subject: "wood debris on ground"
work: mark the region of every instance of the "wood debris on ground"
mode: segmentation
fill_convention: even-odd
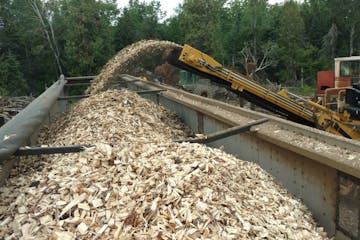
[[[0,126],[4,124],[17,114],[29,104],[34,100],[34,97],[28,96],[21,96],[19,97],[0,97]]]
[[[103,90],[107,88],[110,83],[115,79],[117,79],[119,75],[123,74],[128,73],[134,69],[145,57],[150,56],[160,55],[168,48],[180,47],[180,45],[169,41],[149,40],[142,40],[126,47],[121,50],[111,59],[108,62],[103,68],[99,75],[94,79],[91,86],[87,89],[87,93],[92,94],[98,93]]]
[[[40,137],[40,144],[54,146],[78,144],[96,144],[82,153],[23,158],[5,187],[0,188],[0,236],[5,239],[179,239],[326,239],[326,235],[322,228],[317,227],[310,213],[303,204],[274,182],[272,178],[256,164],[240,160],[217,149],[210,148],[200,144],[174,143],[173,140],[186,137],[185,126],[170,112],[141,98],[134,93],[124,90],[110,90],[82,100],[67,114],[59,119],[43,132]]]

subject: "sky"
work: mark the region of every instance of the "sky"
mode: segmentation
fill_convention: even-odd
[[[160,1],[162,10],[166,12],[167,17],[169,17],[175,14],[175,11],[174,11],[177,6],[183,2],[183,0],[158,0]],[[127,5],[128,4],[128,0],[117,0],[119,7],[123,7]],[[269,0],[270,5],[271,4],[280,3],[284,2],[284,0]],[[146,2],[150,2],[152,0],[145,0]]]

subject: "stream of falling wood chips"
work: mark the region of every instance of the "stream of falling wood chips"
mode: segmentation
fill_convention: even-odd
[[[23,158],[12,174],[5,187],[0,188],[0,239],[57,239],[61,240],[74,239],[327,239],[324,229],[318,227],[307,208],[274,181],[272,177],[254,163],[243,161],[218,149],[210,148],[204,145],[185,143],[174,143],[173,139],[184,139],[190,132],[173,113],[144,99],[133,93],[126,90],[114,90],[100,91],[109,77],[103,76],[92,89],[93,96],[76,104],[71,111],[43,130],[38,141],[43,145],[57,146],[79,144],[96,144],[82,153]],[[108,65],[104,68],[119,69],[123,67]],[[121,64],[112,60],[113,64]]]

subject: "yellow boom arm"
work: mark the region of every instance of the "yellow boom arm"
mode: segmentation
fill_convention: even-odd
[[[232,89],[244,94],[249,101],[253,101],[271,110],[275,109],[275,112],[280,113],[286,117],[301,123],[314,126],[333,133],[355,139],[360,139],[360,132],[358,128],[360,126],[360,122],[356,121],[347,121],[346,117],[342,116],[335,112],[329,110],[320,105],[310,101],[303,102],[302,104],[289,98],[286,93],[281,92],[277,93],[270,90],[260,85],[251,79],[243,75],[237,73],[224,67],[218,62],[211,57],[188,45],[184,45],[180,52],[176,50],[168,53],[167,60],[172,64],[179,67],[202,75],[229,84]]]

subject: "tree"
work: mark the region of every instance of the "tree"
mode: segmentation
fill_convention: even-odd
[[[57,45],[57,41],[56,41],[52,23],[49,19],[52,17],[50,16],[46,16],[46,13],[50,13],[50,11],[46,11],[44,5],[39,5],[38,1],[36,0],[28,0],[29,5],[30,5],[34,12],[34,13],[38,18],[50,47],[54,55],[55,61],[56,59],[56,64],[58,68],[59,74],[63,74],[62,68],[60,62],[59,49]]]
[[[180,19],[179,15],[175,15],[166,20],[162,26],[162,30],[164,38],[165,39],[181,44],[184,44],[185,42],[185,35],[186,31],[180,25]]]
[[[256,62],[258,74],[261,78],[277,78],[288,84],[297,84],[297,80],[303,76],[305,81],[311,82],[318,70],[330,68],[334,57],[360,54],[360,34],[357,29],[360,23],[360,12],[355,10],[360,7],[360,1],[350,0],[305,0],[301,5],[292,0],[287,1],[282,5],[269,5],[267,0],[186,0],[178,8],[176,15],[164,21],[164,14],[161,10],[159,1],[130,0],[129,6],[122,9],[117,9],[116,0],[0,0],[0,51],[1,61],[0,66],[7,79],[10,65],[17,66],[12,70],[17,74],[11,77],[28,87],[28,93],[40,93],[56,79],[62,70],[67,75],[97,74],[100,69],[117,50],[142,39],[165,39],[181,43],[187,43],[211,55],[224,64],[243,70],[246,62]],[[9,86],[0,83],[0,89],[9,89]],[[12,90],[6,92],[2,93],[13,94]],[[20,81],[22,75],[25,82]]]
[[[4,54],[0,54],[0,96],[5,96],[9,95],[13,96],[22,95],[26,94],[27,86],[20,68],[20,65],[14,55],[10,53]]]
[[[242,37],[245,41],[244,46],[241,52],[243,56],[243,63],[244,65],[249,62],[254,62],[257,66],[254,72],[255,73],[265,69],[275,64],[275,59],[273,58],[274,52],[276,48],[276,44],[269,39],[270,32],[273,27],[273,20],[270,14],[268,5],[267,0],[246,0],[243,4],[243,13],[241,21],[241,33]]]
[[[190,44],[195,47],[212,55],[216,55],[217,53],[221,52],[223,47],[220,38],[222,37],[221,26],[221,22],[220,20],[223,13],[224,7],[226,0],[185,0],[181,7],[179,15],[181,28],[184,29],[185,33],[184,39],[186,43]],[[218,54],[221,56],[222,54]]]
[[[161,38],[162,32],[161,26],[159,22],[164,16],[164,12],[161,11],[160,4],[158,1],[152,1],[148,3],[144,2],[139,2],[139,0],[129,0],[129,6],[122,9],[116,28],[116,41],[119,48],[122,48],[130,44],[142,39],[146,39]]]
[[[247,63],[255,63],[256,67],[255,68],[251,74],[252,75],[258,72],[266,69],[271,66],[275,65],[277,61],[274,55],[277,48],[277,45],[274,43],[269,41],[256,48],[256,52],[254,47],[246,46],[241,50],[241,54],[243,55],[243,63],[245,67]]]
[[[272,26],[271,22],[272,20],[269,14],[267,6],[267,0],[245,0],[243,4],[243,13],[242,18],[240,23],[241,25],[241,33],[244,39],[246,39],[245,48],[248,48],[252,52],[253,58],[257,60],[261,56],[260,49],[264,42],[267,34],[270,30]]]
[[[115,52],[114,41],[114,29],[113,25],[116,19],[118,11],[114,0],[103,1],[89,0],[85,1],[79,0],[60,0],[58,5],[60,9],[54,9],[54,24],[61,37],[61,45],[64,57],[62,59],[66,74],[75,76],[80,75],[97,74],[100,69]]]
[[[297,3],[293,1],[289,1],[284,3],[284,5],[281,11],[280,19],[280,23],[278,35],[278,40],[279,47],[278,58],[280,59],[283,69],[281,69],[278,75],[283,83],[284,82],[292,83],[292,84],[296,83],[299,78],[299,73],[301,69],[299,69],[299,54],[304,46],[304,33],[305,29],[303,20],[300,14],[299,7]]]
[[[325,63],[324,65],[329,69],[333,69],[333,61],[336,56],[336,51],[338,36],[339,33],[337,27],[335,23],[333,23],[327,34],[323,37],[322,47],[320,50],[320,54]]]
[[[327,0],[305,0],[303,4],[300,7],[301,15],[303,19],[305,26],[306,31],[305,32],[305,36],[307,41],[312,45],[320,49],[322,45],[323,36],[327,33],[331,24],[332,14]]]
[[[224,46],[228,60],[229,64],[234,68],[239,66],[237,66],[241,61],[241,51],[243,47],[244,37],[240,31],[242,27],[241,22],[241,18],[243,14],[243,6],[241,1],[236,0],[231,2],[229,7],[230,8],[226,9],[227,17],[225,21],[227,27],[225,32],[223,36],[224,40]],[[221,24],[224,26],[225,24]]]
[[[45,86],[57,79],[58,75],[54,58],[43,31],[40,23],[28,1],[18,0],[9,1],[5,0],[0,0],[0,16],[2,20],[3,26],[0,30],[0,54],[4,54],[7,56],[9,51],[19,63],[28,88],[29,92],[36,94],[42,92]]]
[[[340,46],[337,51],[339,56],[350,56],[360,54],[359,49],[360,46],[355,43],[358,43],[360,39],[360,32],[356,29],[359,29],[360,21],[360,14],[358,10],[360,7],[360,1],[352,0],[327,0],[332,13],[332,17],[337,26],[339,30],[339,39]]]

